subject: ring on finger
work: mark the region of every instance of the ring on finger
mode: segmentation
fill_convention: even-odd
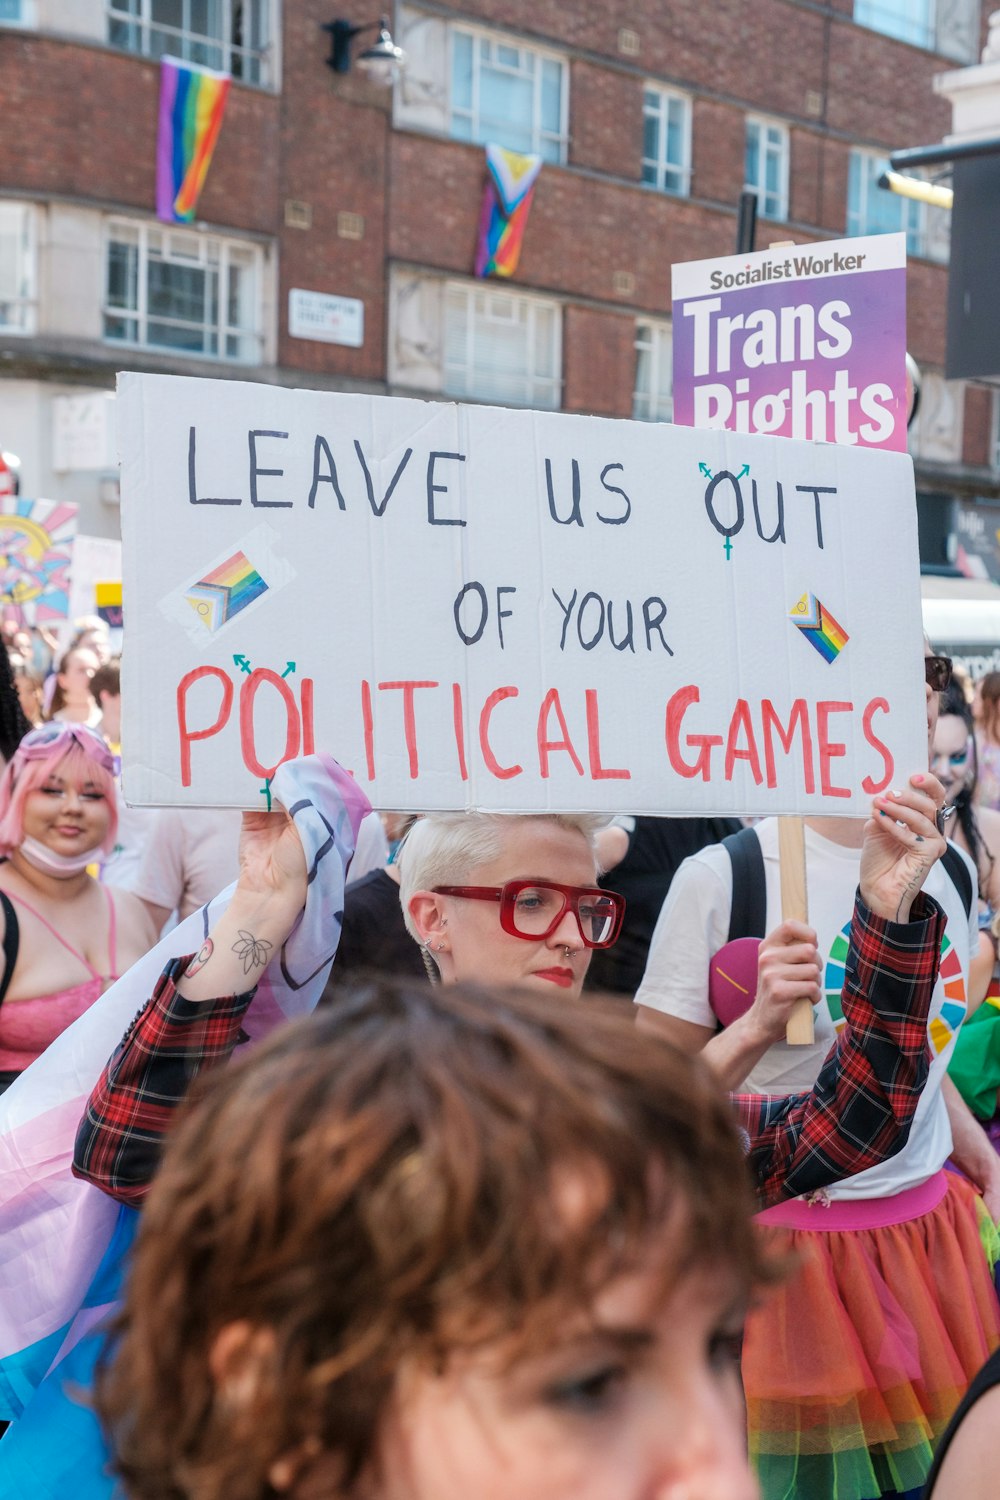
[[[935,817],[935,821],[938,832],[942,837],[945,836],[945,826],[947,821],[956,811],[955,806],[946,804],[937,810]]]

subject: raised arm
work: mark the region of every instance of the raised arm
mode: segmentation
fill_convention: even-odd
[[[917,773],[903,791],[876,798],[867,825],[842,1001],[846,1023],[810,1094],[773,1100],[760,1096],[737,1096],[734,1101],[750,1139],[748,1152],[762,1206],[809,1192],[861,1171],[894,1154],[905,1143],[930,1064],[926,1027],[946,918],[940,908],[920,891],[928,872],[944,850],[945,840],[936,825],[936,814],[945,801],[941,784],[927,773]]]
[[[242,1020],[265,968],[287,939],[304,905],[306,886],[305,863],[298,835],[287,813],[282,812],[245,814],[240,847],[240,876],[232,900],[198,952],[169,962],[153,994],[133,1022],[91,1094],[77,1134],[73,1172],[123,1202],[137,1205],[145,1194],[173,1113],[196,1075],[227,1060],[239,1040]]]

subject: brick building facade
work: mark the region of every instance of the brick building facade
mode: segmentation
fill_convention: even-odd
[[[463,0],[404,0],[389,18],[408,64],[393,89],[327,69],[324,25],[342,14],[357,25],[377,19],[354,0],[0,0],[0,396],[0,446],[20,454],[23,492],[78,501],[83,531],[117,533],[112,391],[117,368],[149,369],[339,389],[476,399],[659,420],[670,416],[670,267],[672,262],[734,252],[738,196],[748,180],[759,190],[758,246],[900,227],[910,235],[908,347],[925,374],[923,408],[912,432],[928,560],[943,561],[954,500],[1000,498],[994,392],[986,386],[943,381],[948,218],[875,187],[887,151],[945,137],[951,108],[933,89],[934,75],[978,58],[984,26],[977,0],[640,0]],[[160,53],[232,70],[235,82],[195,226],[162,226],[153,215]],[[488,139],[545,155],[519,268],[512,282],[472,277]],[[291,292],[352,299],[345,343],[329,342],[289,320]]]

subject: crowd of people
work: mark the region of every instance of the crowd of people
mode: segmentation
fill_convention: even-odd
[[[94,1084],[75,1137],[75,1175],[119,1206],[120,1264],[90,1303],[118,1307],[88,1327],[85,1387],[53,1358],[42,1410],[22,1391],[0,1442],[0,1493],[40,1500],[314,1500],[877,1500],[984,1496],[1000,1451],[992,1415],[999,1400],[1000,990],[1000,673],[966,684],[947,658],[924,646],[929,763],[873,801],[869,819],[807,819],[808,923],[781,920],[777,822],[586,815],[370,814],[361,820],[343,904],[339,946],[316,1012],[261,1039],[248,1022],[257,988],[305,921],[330,922],[292,814],[128,809],[120,793],[121,697],[117,658],[99,621],[83,620],[63,650],[11,623],[0,656],[0,1086],[12,1100],[44,1085],[48,1049],[159,941],[164,971]],[[194,952],[170,951],[172,929],[230,887]],[[803,998],[815,1006],[815,1043],[790,1047],[784,1026]],[[342,782],[320,776],[329,827],[343,825]]]

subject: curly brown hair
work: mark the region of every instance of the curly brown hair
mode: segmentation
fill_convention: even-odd
[[[245,1059],[206,1078],[180,1113],[143,1212],[125,1304],[97,1385],[99,1408],[130,1495],[141,1500],[257,1500],[272,1494],[268,1471],[282,1456],[320,1454],[339,1460],[345,1494],[376,1452],[381,1422],[403,1363],[441,1371],[455,1350],[495,1346],[509,1362],[548,1347],[612,1279],[661,1249],[664,1295],[695,1267],[725,1268],[749,1292],[772,1275],[752,1231],[750,1181],[728,1103],[702,1064],[635,1029],[630,1014],[599,1002],[567,1007],[533,995],[378,977],[341,995],[335,1009],[284,1028]],[[266,1333],[266,1348],[240,1401],[211,1372],[220,1331],[241,1323]],[[587,1212],[560,1212],[560,1188],[568,1178],[587,1184]]]

